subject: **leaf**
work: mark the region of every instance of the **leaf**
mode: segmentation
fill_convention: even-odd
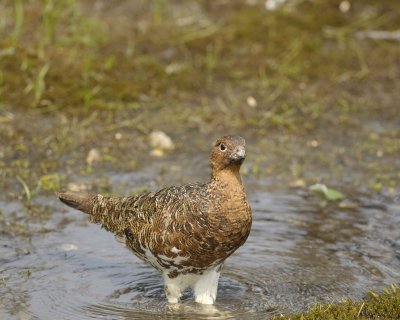
[[[325,191],[324,195],[327,200],[335,201],[333,200],[340,200],[344,198],[344,196],[341,192],[334,189],[327,188],[326,193]]]
[[[40,70],[38,74],[37,74],[33,84],[34,96],[34,105],[36,106],[39,102],[46,88],[45,78],[50,66],[47,62]]]
[[[315,184],[311,186],[310,187],[309,189],[314,192],[322,194],[326,200],[332,201],[344,199],[344,194],[337,190],[329,188],[326,185],[322,184]]]
[[[31,191],[30,190],[28,186],[24,180],[19,176],[16,177],[17,179],[21,184],[24,190],[26,197],[28,203],[30,203],[32,199]]]

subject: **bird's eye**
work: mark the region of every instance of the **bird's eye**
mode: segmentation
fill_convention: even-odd
[[[221,143],[220,146],[220,150],[222,151],[226,151],[227,147],[226,148],[225,144]]]

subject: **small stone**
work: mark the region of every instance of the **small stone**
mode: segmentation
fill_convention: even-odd
[[[305,181],[302,179],[298,179],[291,181],[289,184],[290,187],[293,188],[304,188],[306,185]]]
[[[70,251],[74,251],[78,250],[78,247],[77,246],[73,244],[67,244],[69,243],[65,244],[64,244],[60,246],[60,250],[67,252]]]
[[[118,132],[116,133],[115,134],[115,139],[117,140],[121,140],[122,138],[122,134]]]
[[[178,73],[183,69],[183,65],[178,63],[171,63],[165,67],[165,72],[168,74],[174,74]]]
[[[339,10],[344,13],[346,13],[350,10],[351,6],[351,3],[348,1],[342,1],[339,6]]]
[[[88,186],[83,183],[68,183],[67,185],[67,189],[71,191],[76,191],[74,192],[87,190],[89,189]]]
[[[150,153],[151,156],[154,157],[162,157],[164,155],[164,151],[161,149],[153,149]]]
[[[249,107],[255,108],[257,106],[257,102],[255,98],[252,96],[248,96],[246,100]]]
[[[265,6],[266,10],[271,11],[272,11],[276,10],[279,6],[283,5],[286,0],[266,0],[265,2]]]
[[[307,144],[312,147],[315,148],[319,146],[319,142],[316,140],[311,140],[310,142],[309,140]]]
[[[175,146],[171,138],[165,133],[161,131],[153,131],[150,135],[150,145],[155,149],[159,149],[164,151],[168,151],[172,150],[176,147]]]
[[[94,148],[89,151],[87,156],[86,158],[86,162],[90,165],[96,162],[100,161],[101,157],[100,156],[100,152],[96,149]]]
[[[350,200],[346,199],[344,200],[343,200],[337,205],[341,208],[346,209],[354,209],[358,207],[358,204]]]

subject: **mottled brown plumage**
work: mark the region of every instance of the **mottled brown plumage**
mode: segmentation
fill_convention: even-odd
[[[249,234],[252,220],[250,207],[247,201],[239,173],[240,167],[245,157],[245,140],[237,136],[225,136],[218,140],[212,149],[211,160],[212,173],[210,182],[205,184],[190,184],[165,188],[155,193],[148,192],[137,196],[119,197],[85,194],[67,191],[59,194],[60,200],[66,204],[90,215],[90,221],[100,224],[107,230],[124,240],[127,246],[140,258],[162,272],[166,283],[165,289],[169,302],[178,302],[183,290],[189,286],[193,288],[197,302],[210,304],[215,301],[218,278],[224,260],[245,242]]]

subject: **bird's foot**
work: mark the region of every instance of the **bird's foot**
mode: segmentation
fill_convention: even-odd
[[[179,299],[175,297],[168,297],[167,295],[168,302],[172,304],[176,304],[179,303]]]
[[[215,295],[214,297],[210,295],[204,294],[200,295],[198,295],[195,297],[195,301],[198,303],[203,304],[210,305],[214,304],[215,300]]]
[[[168,302],[172,304],[180,303],[179,302],[180,298],[182,294],[181,295],[181,291],[179,287],[172,284],[167,284],[165,287],[165,293],[167,297]]]
[[[195,301],[202,304],[214,304],[217,294],[218,282],[220,274],[220,267],[206,271],[201,275],[195,284],[193,288],[194,289]]]

